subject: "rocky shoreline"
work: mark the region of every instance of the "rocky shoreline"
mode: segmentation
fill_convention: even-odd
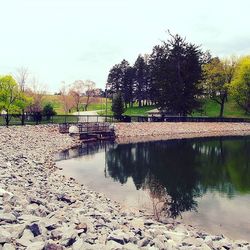
[[[250,123],[231,123],[223,122],[225,123],[193,122],[176,122],[178,123],[170,122],[160,122],[142,123],[134,122],[132,123],[119,123],[115,124],[115,132],[118,139],[125,142],[128,141],[128,142],[148,140],[158,140],[159,138],[166,139],[172,139],[187,138],[200,137],[223,136],[249,135],[250,135]]]
[[[242,241],[233,241],[221,235],[213,236],[191,226],[185,225],[169,218],[159,222],[145,215],[142,211],[134,212],[121,210],[120,206],[103,195],[90,190],[79,184],[74,179],[64,177],[58,173],[54,160],[55,153],[80,143],[67,135],[59,134],[57,125],[45,125],[41,126],[9,127],[11,128],[0,127],[0,250],[26,249],[31,250],[91,249],[198,249],[250,249],[250,243]],[[131,125],[117,124],[116,129],[118,136],[124,135],[132,137],[133,135],[157,135],[151,131],[158,129],[165,130],[165,134],[170,132],[163,124],[152,124],[152,128],[146,123],[140,133],[138,124]],[[234,131],[240,133],[245,132],[250,134],[250,124],[234,124],[230,131]],[[195,128],[197,133],[197,126],[191,127],[186,132],[191,133]],[[172,123],[170,128],[180,132]]]

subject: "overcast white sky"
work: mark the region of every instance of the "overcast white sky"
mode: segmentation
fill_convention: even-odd
[[[14,73],[18,67],[24,66],[42,83],[48,85],[48,90],[53,92],[58,90],[62,80],[69,84],[78,79],[89,79],[95,81],[98,87],[104,87],[110,68],[124,58],[133,64],[138,54],[150,53],[153,46],[159,44],[161,40],[167,39],[166,29],[186,37],[188,41],[202,45],[205,50],[209,49],[213,55],[225,56],[233,54],[239,55],[250,54],[250,19],[249,15],[250,5],[250,0],[181,0],[177,1],[169,0],[0,0],[0,74]]]

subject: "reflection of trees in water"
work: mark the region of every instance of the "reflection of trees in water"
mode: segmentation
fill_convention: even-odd
[[[217,190],[231,197],[235,191],[246,192],[250,190],[250,157],[249,159],[250,148],[249,137],[244,139],[235,138],[230,140],[223,138],[184,140],[163,141],[153,142],[146,142],[134,144],[121,144],[109,149],[106,154],[107,170],[109,174],[113,179],[122,183],[126,183],[128,178],[131,176],[137,188],[149,189],[152,195],[160,200],[160,196],[164,196],[168,195],[172,198],[166,200],[166,206],[171,216],[175,217],[186,211],[196,209],[197,205],[195,198],[200,196],[209,190]],[[159,197],[156,196],[157,188]]]
[[[90,157],[99,152],[105,151],[109,149],[110,148],[115,146],[114,142],[108,141],[103,140],[98,142],[99,143],[93,142],[84,143],[79,146],[65,150],[60,152],[58,156],[58,160],[66,160],[72,158],[74,158],[85,155]]]

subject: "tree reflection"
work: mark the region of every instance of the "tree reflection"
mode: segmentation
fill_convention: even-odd
[[[162,202],[164,199],[165,207],[171,217],[175,217],[188,210],[195,210],[197,206],[195,198],[200,196],[209,191],[216,190],[231,197],[237,192],[245,193],[250,192],[250,137],[238,138],[219,138],[187,139],[166,141],[148,142],[129,144],[120,144],[115,147],[110,147],[106,152],[106,157],[107,173],[115,180],[123,184],[126,183],[128,178],[132,177],[134,183],[137,189],[145,189],[150,190],[151,197],[155,198]]]

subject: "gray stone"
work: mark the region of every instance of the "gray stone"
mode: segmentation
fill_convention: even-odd
[[[27,247],[31,244],[31,241],[29,239],[25,238],[19,238],[21,239],[17,239],[16,242],[18,244],[22,246]]]
[[[11,239],[11,235],[7,230],[0,228],[0,244],[9,243]]]
[[[5,195],[13,196],[13,193],[7,191],[1,188],[0,189],[0,197],[3,197]]]
[[[44,246],[44,250],[64,250],[64,247],[62,245],[54,243],[48,243]]]
[[[108,234],[107,240],[112,240],[118,242],[120,244],[124,244],[128,242],[130,237],[129,236],[129,235],[125,233],[120,230],[117,230],[113,231],[109,236]]]
[[[29,245],[28,246],[26,249],[27,250],[43,250],[45,243],[41,241],[36,241],[38,242],[33,242]]]
[[[109,241],[108,241],[106,245],[108,249],[113,250],[121,250],[123,247],[123,245],[115,241],[111,240]]]
[[[15,250],[16,249],[14,245],[12,244],[7,243],[5,244],[4,245],[2,249],[3,250]]]
[[[0,223],[1,221],[4,222],[8,223],[12,223],[16,222],[16,218],[13,214],[9,213],[0,213]]]
[[[41,230],[38,224],[34,223],[34,224],[29,225],[29,227],[28,227],[31,232],[33,233],[34,237],[39,236],[37,235],[41,235]]]
[[[140,247],[146,247],[150,242],[151,241],[147,238],[143,238],[143,239],[137,242],[137,245]]]
[[[162,250],[166,249],[165,244],[161,241],[158,239],[156,238],[152,240],[152,241],[156,247],[160,250]]]

